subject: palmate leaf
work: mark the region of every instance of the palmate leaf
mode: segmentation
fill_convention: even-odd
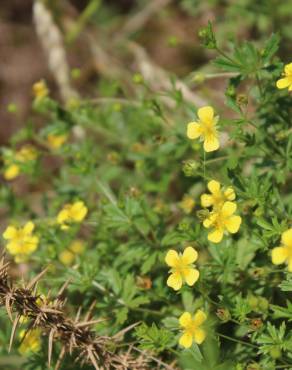
[[[277,51],[279,47],[280,38],[278,34],[272,34],[268,41],[267,41],[263,50],[261,54],[263,62],[264,63],[268,63],[273,56]]]

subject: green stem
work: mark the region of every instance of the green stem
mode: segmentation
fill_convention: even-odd
[[[250,347],[258,349],[259,348],[255,345],[247,342],[241,341],[243,340],[236,339],[220,333],[217,333],[217,335],[225,339],[235,342],[239,344],[245,345]]]

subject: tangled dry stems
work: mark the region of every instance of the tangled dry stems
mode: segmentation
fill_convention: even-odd
[[[29,324],[24,338],[30,330],[37,328],[41,329],[43,334],[46,334],[48,338],[48,366],[50,366],[52,356],[53,344],[56,339],[62,343],[62,348],[58,359],[55,366],[55,370],[59,369],[65,354],[76,355],[76,361],[82,365],[86,363],[91,363],[95,369],[102,370],[119,369],[117,370],[135,369],[144,370],[148,369],[148,361],[143,354],[138,356],[133,355],[131,346],[126,352],[119,352],[116,345],[120,337],[135,325],[132,325],[112,337],[99,336],[91,330],[91,326],[103,320],[92,320],[91,317],[95,302],[91,306],[83,318],[81,318],[81,307],[78,311],[74,320],[67,317],[64,311],[66,301],[63,294],[69,282],[66,282],[59,291],[55,299],[50,299],[49,294],[45,297],[38,295],[36,291],[38,282],[46,272],[46,269],[28,283],[22,287],[17,287],[8,274],[9,261],[8,264],[3,257],[0,262],[0,306],[5,306],[8,315],[13,324],[12,327],[9,349],[10,350],[14,341],[15,333],[21,317],[25,317],[29,319]]]

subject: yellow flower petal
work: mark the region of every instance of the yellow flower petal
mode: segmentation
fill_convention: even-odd
[[[84,202],[80,201],[76,201],[72,206],[70,212],[71,216],[74,220],[74,221],[78,222],[82,221],[85,217],[88,211],[84,204]]]
[[[30,254],[34,252],[37,248],[39,240],[39,238],[35,236],[31,237],[29,239],[23,247],[23,253],[26,254]]]
[[[179,321],[180,326],[184,327],[184,328],[190,325],[191,325],[192,321],[191,314],[189,312],[185,312],[180,316]]]
[[[180,273],[176,272],[175,272],[168,277],[167,281],[167,285],[175,290],[179,290],[182,286],[182,277]]]
[[[178,253],[174,250],[169,250],[166,255],[165,260],[166,264],[171,267],[175,267],[179,262],[179,258]]]
[[[224,203],[222,207],[222,213],[223,217],[227,217],[230,216],[236,211],[237,207],[236,203],[228,201]]]
[[[209,217],[206,218],[203,222],[203,226],[206,228],[208,228],[212,226],[216,220],[217,216],[217,214],[213,213],[214,214],[210,214]]]
[[[195,284],[199,277],[199,271],[196,269],[190,268],[188,268],[183,270],[183,275],[186,282],[189,286],[191,286]]]
[[[204,150],[207,152],[211,152],[217,150],[219,147],[219,141],[216,135],[207,135],[209,136],[205,137],[204,144]]]
[[[52,149],[57,149],[61,147],[66,141],[68,137],[66,134],[63,134],[59,135],[49,134],[47,137],[48,146]]]
[[[189,246],[184,251],[182,257],[182,263],[187,265],[193,263],[197,260],[198,256],[198,254],[196,250],[193,247]]]
[[[209,122],[213,120],[214,116],[214,111],[212,107],[210,106],[206,106],[199,109],[197,114],[198,114],[199,119],[203,122]]]
[[[13,226],[8,226],[5,230],[3,234],[3,238],[7,240],[15,238],[17,233],[17,229]]]
[[[285,74],[288,75],[292,75],[292,63],[288,63],[290,64],[285,65],[284,70]]]
[[[283,232],[281,239],[282,243],[286,246],[288,246],[292,248],[292,228],[288,229],[287,231]]]
[[[26,223],[23,228],[24,233],[27,235],[31,234],[35,227],[34,223],[30,221]]]
[[[84,242],[81,240],[78,239],[74,241],[70,244],[69,249],[71,251],[76,254],[82,254],[84,252],[85,248]]]
[[[192,122],[188,124],[187,129],[187,137],[190,139],[196,139],[201,136],[202,132],[201,125],[199,123],[195,122]]]
[[[207,186],[210,192],[213,194],[217,195],[220,191],[220,184],[219,182],[215,180],[212,180],[208,182]]]
[[[58,257],[61,263],[65,265],[65,266],[69,266],[73,263],[75,258],[74,254],[70,251],[69,250],[65,250],[61,252]]]
[[[208,240],[215,243],[220,243],[223,237],[223,229],[219,228],[217,229],[216,229],[208,234]]]
[[[237,233],[240,227],[241,223],[241,217],[236,215],[237,216],[232,216],[228,218],[225,222],[225,227],[227,228],[228,232],[233,233]]]
[[[232,187],[228,187],[224,192],[224,197],[225,195],[226,200],[231,201],[235,200],[236,197],[234,189]]]
[[[6,249],[8,250],[11,255],[16,255],[21,253],[22,252],[22,248],[20,243],[17,241],[13,240],[6,245]]]
[[[206,337],[206,333],[203,329],[199,328],[197,328],[194,332],[194,340],[197,344],[201,344],[205,339]]]
[[[61,224],[69,220],[69,210],[67,209],[63,209],[58,213],[57,217],[57,221],[60,225]]]
[[[201,310],[197,310],[197,312],[195,313],[193,321],[196,326],[198,326],[202,325],[203,322],[206,321],[207,317],[205,313]]]
[[[201,194],[201,206],[205,208],[209,207],[213,205],[213,199],[212,195],[207,194],[203,194],[202,196]]]
[[[291,83],[288,78],[284,78],[277,80],[276,85],[278,89],[283,89],[288,87]]]
[[[280,247],[273,248],[272,253],[272,263],[276,265],[278,265],[284,263],[288,257],[289,253],[289,252],[288,248],[280,246]]]
[[[190,348],[192,344],[193,340],[192,334],[190,332],[186,332],[180,337],[179,342],[179,344],[185,348]]]
[[[20,172],[20,169],[18,165],[14,164],[13,164],[9,166],[5,169],[5,170],[3,175],[6,180],[12,180],[18,176]]]

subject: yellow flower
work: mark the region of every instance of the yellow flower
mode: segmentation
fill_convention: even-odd
[[[85,248],[84,242],[82,240],[78,239],[76,239],[70,244],[69,249],[71,251],[75,254],[82,254],[84,252]]]
[[[74,262],[75,256],[72,252],[66,249],[60,253],[58,257],[61,263],[66,266],[70,266]]]
[[[47,139],[48,146],[52,149],[57,149],[61,147],[67,140],[68,139],[68,135],[64,134],[56,135],[52,134],[48,134]]]
[[[36,159],[38,155],[38,153],[36,149],[33,145],[27,144],[29,145],[24,145],[20,150],[16,152],[15,157],[16,161],[23,163],[30,161],[32,161]]]
[[[18,165],[16,164],[10,164],[12,165],[8,165],[4,171],[4,173],[3,175],[5,179],[9,181],[14,179],[19,175],[20,171],[20,169]]]
[[[190,214],[192,211],[195,205],[195,203],[194,199],[190,196],[186,195],[186,197],[185,195],[180,203],[180,207],[186,214]]]
[[[235,212],[237,207],[235,203],[227,201],[223,204],[222,208],[217,210],[210,213],[209,217],[206,218],[203,223],[204,227],[208,228],[212,227],[213,229],[208,235],[208,240],[212,242],[217,243],[221,242],[225,230],[232,234],[238,232],[241,222],[241,216],[233,215]]]
[[[201,203],[202,207],[213,207],[213,209],[217,209],[221,208],[224,202],[227,201],[232,201],[236,198],[234,190],[231,186],[227,188],[223,191],[222,192],[221,187],[220,183],[214,180],[211,180],[208,184],[207,186],[211,194],[203,194],[201,197]]]
[[[26,145],[21,148],[21,149],[14,153],[12,151],[11,154],[6,158],[4,158],[5,169],[3,175],[5,179],[9,181],[14,179],[20,174],[21,170],[21,163],[26,163],[24,162],[32,161],[36,159],[38,154],[36,149],[31,145]]]
[[[281,246],[272,249],[272,263],[276,265],[282,264],[282,263],[286,262],[288,265],[288,271],[292,273],[292,228],[291,228],[284,232],[283,233],[281,239]]]
[[[58,213],[57,217],[57,221],[61,226],[62,229],[67,229],[68,227],[67,223],[68,224],[74,223],[78,223],[82,222],[84,218],[85,218],[88,211],[88,210],[83,201],[76,201],[75,203],[71,204],[66,204],[60,212]]]
[[[49,92],[48,88],[45,81],[43,80],[37,81],[39,82],[34,83],[33,88],[33,93],[35,97],[36,98],[41,99],[47,96],[48,96]]]
[[[190,286],[194,285],[194,283],[198,280],[199,276],[199,271],[191,265],[197,260],[198,256],[197,251],[193,248],[189,246],[184,250],[183,254],[178,255],[178,253],[174,250],[169,250],[165,258],[166,264],[171,267],[171,274],[167,281],[167,285],[171,287],[175,290],[179,290],[181,288],[184,281]]]
[[[284,77],[280,79],[276,82],[276,85],[278,89],[283,89],[288,87],[288,91],[292,91],[292,63],[288,63],[290,64],[285,65],[284,70],[284,74],[283,72]]]
[[[218,135],[216,127],[219,118],[218,116],[214,117],[214,109],[210,106],[206,106],[198,109],[198,115],[199,121],[192,122],[188,124],[187,129],[187,135],[189,139],[195,139],[199,138],[204,141],[204,150],[207,152],[211,152],[216,150],[219,148],[219,144]]]
[[[29,221],[21,228],[17,228],[13,226],[8,226],[2,235],[4,239],[8,240],[6,247],[10,254],[14,256],[17,263],[22,262],[32,253],[37,249],[39,241],[38,237],[33,235],[33,231],[35,226],[33,222]]]
[[[38,352],[41,348],[41,338],[40,340],[41,333],[40,329],[31,329],[33,330],[29,330],[26,334],[26,330],[21,330],[19,334],[19,339],[23,340],[21,344],[18,349],[21,354],[24,355],[30,352]]]
[[[201,326],[207,318],[205,313],[201,310],[198,310],[195,314],[193,318],[189,312],[183,313],[179,319],[179,323],[184,330],[183,335],[180,337],[179,342],[180,345],[186,348],[190,348],[193,342],[200,344],[205,340],[206,336],[206,332],[201,327]]]

